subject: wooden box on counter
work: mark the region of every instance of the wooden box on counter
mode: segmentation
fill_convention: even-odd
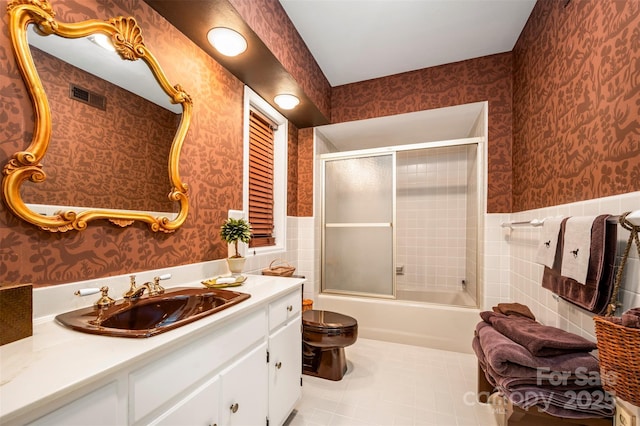
[[[0,284],[0,345],[4,345],[29,336],[33,335],[33,326],[32,284],[4,285]]]

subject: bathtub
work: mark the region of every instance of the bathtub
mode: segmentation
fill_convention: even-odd
[[[471,346],[476,324],[480,321],[479,309],[431,303],[402,300],[396,300],[328,294],[319,294],[314,304],[314,309],[334,311],[354,317],[358,322],[358,333],[359,337],[464,353],[473,353]]]
[[[428,290],[402,290],[398,289],[396,292],[396,298],[400,300],[422,302],[445,305],[464,307],[476,307],[476,302],[466,291],[450,291]]]

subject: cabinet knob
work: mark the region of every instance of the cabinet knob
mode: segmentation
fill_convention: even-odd
[[[291,312],[293,310],[293,306],[292,305],[288,305],[287,307],[287,311]]]
[[[236,413],[238,411],[239,407],[238,403],[233,403],[235,404],[231,405],[230,409],[232,413]]]
[[[280,369],[282,367],[282,363],[281,362],[277,362],[275,365],[276,369]]]

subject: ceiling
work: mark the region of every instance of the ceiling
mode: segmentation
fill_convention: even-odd
[[[279,0],[332,87],[504,52],[512,50],[537,0]],[[481,103],[316,127],[318,131],[340,151],[345,151],[465,138],[483,110]]]
[[[336,86],[508,51],[512,50],[537,0],[279,0],[286,12],[332,86]]]
[[[484,102],[435,109],[362,120],[353,121],[316,127],[317,131],[326,139],[331,142],[338,151],[347,151],[376,148],[400,145],[407,145],[461,139],[469,137],[477,120],[483,111]]]

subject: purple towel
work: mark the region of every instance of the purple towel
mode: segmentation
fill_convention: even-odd
[[[612,298],[615,274],[615,264],[617,241],[617,224],[606,222],[610,215],[601,215],[596,218],[592,227],[590,253],[586,284],[581,284],[570,278],[561,276],[562,255],[564,248],[564,235],[567,219],[563,220],[553,268],[545,266],[542,279],[542,287],[547,289],[557,294],[564,299],[584,309],[597,314],[604,314]]]
[[[480,345],[479,336],[474,336],[472,343],[472,347],[477,357],[480,366],[483,371],[485,376],[487,380],[491,385],[495,387],[497,383],[490,372],[490,368],[487,364],[484,354]]]
[[[634,328],[640,328],[640,308],[632,308],[622,314],[621,317],[606,316],[601,318],[618,325],[621,325],[625,327]]]
[[[613,397],[599,388],[584,389],[578,392],[570,390],[566,391],[560,391],[543,389],[533,386],[522,386],[516,389],[499,389],[503,394],[516,405],[526,410],[534,407],[549,414],[560,417],[578,419],[598,417],[611,417],[614,413],[614,406]]]
[[[479,341],[487,363],[498,375],[506,377],[536,377],[541,374],[550,374],[572,376],[589,375],[593,372],[599,372],[599,361],[587,352],[577,352],[555,356],[541,357],[532,355],[530,351],[511,340],[485,322],[479,322],[476,328]]]
[[[482,319],[489,323],[498,331],[515,342],[525,347],[535,356],[542,357],[560,355],[575,352],[588,352],[597,348],[597,344],[575,334],[563,330],[556,327],[546,326],[527,318],[518,316],[506,316],[485,310],[481,315]]]

